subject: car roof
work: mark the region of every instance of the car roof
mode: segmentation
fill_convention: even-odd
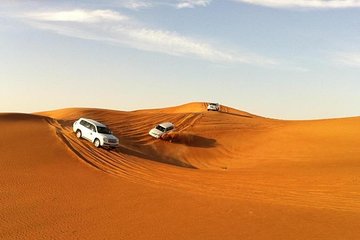
[[[170,122],[164,122],[159,124],[157,124],[165,128],[172,127],[170,126],[174,127],[174,124]]]
[[[107,126],[94,120],[85,118],[80,118],[80,120],[84,120],[89,122],[97,126],[102,127],[107,127]]]

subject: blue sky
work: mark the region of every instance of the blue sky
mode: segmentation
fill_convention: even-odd
[[[356,116],[360,116],[360,0],[185,0],[168,0],[74,1],[6,1],[0,3],[0,108],[0,112],[31,112],[69,107],[93,107],[124,110],[164,107],[195,101],[214,101],[263,116],[286,119],[305,119]]]

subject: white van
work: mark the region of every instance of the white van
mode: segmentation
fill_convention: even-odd
[[[149,131],[149,135],[155,138],[161,138],[164,134],[169,132],[173,130],[174,130],[175,127],[173,123],[169,122],[165,122],[157,125],[152,129]]]
[[[119,143],[119,139],[116,136],[115,137],[107,126],[96,121],[91,119],[81,118],[73,123],[73,130],[78,138],[82,138],[86,139],[91,142],[94,143],[95,147],[109,147],[113,148],[117,147]]]

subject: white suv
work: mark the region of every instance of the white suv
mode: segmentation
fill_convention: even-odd
[[[209,103],[207,107],[207,111],[220,111],[220,104],[218,103]]]
[[[149,131],[149,135],[155,138],[162,138],[162,136],[166,133],[170,132],[170,131],[174,130],[174,124],[173,124],[169,122],[164,122],[159,124]]]
[[[93,143],[94,143],[95,147],[109,147],[113,148],[117,147],[119,143],[119,139],[113,135],[109,128],[108,129],[105,125],[98,122],[94,120],[83,118],[81,118],[73,123],[73,130],[78,138],[83,138],[88,140]]]

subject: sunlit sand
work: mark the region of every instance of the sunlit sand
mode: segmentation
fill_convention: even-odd
[[[284,121],[265,118],[224,106],[220,107],[222,112],[206,112],[206,103],[191,103],[180,106],[161,109],[142,110],[129,112],[97,109],[64,109],[33,114],[0,113],[0,200],[0,239],[288,239],[360,239],[360,233],[360,117],[305,121]],[[72,130],[72,123],[80,117],[86,117],[105,123],[120,140],[120,146],[115,150],[97,149],[90,142],[77,139]],[[166,121],[174,123],[176,127],[171,142],[154,139],[147,133],[155,124]]]

